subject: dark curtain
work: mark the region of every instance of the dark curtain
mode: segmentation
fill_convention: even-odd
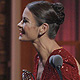
[[[57,35],[56,40],[58,41],[62,41],[66,43],[66,42],[70,42],[69,43],[68,45],[63,45],[64,49],[65,47],[74,57],[76,54],[75,48],[76,50],[75,46],[77,45],[75,44],[77,40],[79,43],[80,39],[80,14],[79,16],[80,12],[80,0],[54,0],[54,2],[60,2],[64,5],[65,17],[64,23],[60,26],[60,29]],[[72,43],[74,45],[69,45]]]

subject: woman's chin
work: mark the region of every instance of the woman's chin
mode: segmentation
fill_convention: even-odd
[[[23,36],[19,36],[19,40],[22,41],[29,41],[29,39]]]
[[[22,41],[23,40],[21,36],[19,36],[19,40]]]

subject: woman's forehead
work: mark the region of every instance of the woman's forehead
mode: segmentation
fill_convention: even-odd
[[[23,20],[24,18],[30,21],[34,21],[35,23],[35,19],[33,15],[30,10],[26,7],[23,12],[22,17]]]
[[[22,17],[23,20],[24,18],[30,21],[33,20],[34,17],[33,16],[29,9],[26,7],[23,12]]]
[[[26,17],[28,14],[28,17],[31,13],[27,7],[26,7],[23,12],[22,17]]]

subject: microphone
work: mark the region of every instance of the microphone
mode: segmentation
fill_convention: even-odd
[[[62,75],[60,68],[62,67],[63,61],[62,57],[59,55],[54,55],[49,58],[49,62],[57,71],[59,75],[61,80],[63,80]]]

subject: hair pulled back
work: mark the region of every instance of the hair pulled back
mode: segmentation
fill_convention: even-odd
[[[34,1],[36,2],[29,3],[27,6],[27,7],[32,13],[35,18],[36,22],[37,22],[37,26],[41,26],[43,23],[47,23],[49,26],[49,30],[48,35],[50,39],[54,39],[56,35],[60,25],[61,24],[63,23],[65,15],[64,12],[64,8],[62,4],[60,3],[51,3],[47,1]]]

